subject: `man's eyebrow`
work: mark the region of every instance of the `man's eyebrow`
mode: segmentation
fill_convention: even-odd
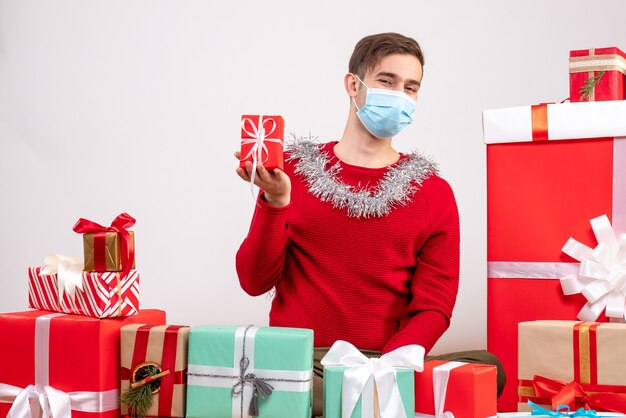
[[[389,72],[380,72],[375,75],[377,76],[384,76],[389,77],[395,80],[399,78],[397,74]],[[407,79],[406,81],[410,84],[414,84],[418,86],[422,85],[421,84],[421,82],[417,80],[413,79]]]

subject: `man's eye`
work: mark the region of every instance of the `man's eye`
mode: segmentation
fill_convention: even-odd
[[[388,85],[392,84],[390,80],[383,79],[381,80],[380,80],[383,84],[387,84]]]
[[[409,92],[415,93],[417,91],[416,88],[412,87],[407,87],[406,90],[411,91]]]

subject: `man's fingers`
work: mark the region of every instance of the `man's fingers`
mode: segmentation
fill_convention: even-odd
[[[279,182],[282,182],[289,181],[289,176],[283,171],[278,168],[274,168],[273,172]]]
[[[251,177],[253,168],[252,165],[253,164],[249,161],[247,161],[243,164],[245,165],[245,170],[247,173],[249,177]]]
[[[272,180],[271,175],[265,168],[262,164],[257,164],[257,170],[258,176],[262,182],[269,182]]]
[[[250,178],[246,170],[240,167],[236,167],[236,172],[239,176],[241,178],[245,181],[249,182],[250,180]]]
[[[240,151],[235,151],[234,153],[234,157],[239,160],[240,159],[240,155],[241,155]]]
[[[267,177],[267,170],[259,164],[257,164],[257,168],[255,176],[254,184],[259,187],[263,189],[266,184],[265,184]],[[252,162],[246,160],[245,165],[245,169],[247,176],[248,180],[246,181],[251,181],[252,177],[252,173],[254,169]],[[260,174],[260,170],[264,170],[266,176],[264,179]]]

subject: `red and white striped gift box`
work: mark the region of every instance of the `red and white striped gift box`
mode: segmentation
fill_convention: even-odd
[[[29,307],[33,308],[66,313],[84,315],[99,318],[126,317],[137,314],[139,307],[139,271],[133,270],[124,278],[120,280],[120,272],[83,272],[82,281],[83,290],[76,288],[73,297],[66,291],[59,298],[59,289],[57,275],[40,274],[42,267],[30,267],[29,272]]]

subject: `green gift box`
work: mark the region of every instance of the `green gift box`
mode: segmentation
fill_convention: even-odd
[[[338,366],[328,366],[324,368],[324,418],[342,418],[342,398],[343,380],[344,372],[350,367]],[[415,413],[414,404],[414,370],[407,368],[395,368],[396,374],[396,381],[407,417],[413,417]],[[371,376],[367,381],[363,393],[359,398],[353,411],[349,418],[355,418],[378,417],[378,402],[375,385]]]
[[[248,418],[250,409],[258,405],[258,416],[262,418],[310,418],[312,399],[313,331],[308,329],[269,327],[202,326],[192,328],[189,338],[187,398],[187,418]]]
[[[324,418],[377,418],[382,414],[387,417],[402,418],[413,417],[415,409],[414,388],[414,372],[422,372],[424,368],[424,348],[418,345],[407,345],[396,349],[377,358],[368,358],[349,342],[338,339],[321,360],[324,370]]]

